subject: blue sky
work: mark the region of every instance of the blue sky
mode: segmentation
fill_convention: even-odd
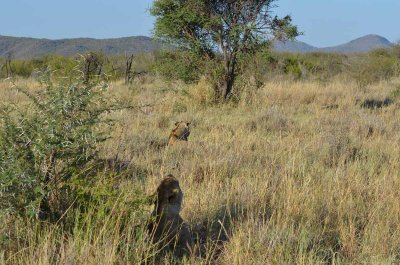
[[[0,35],[34,37],[55,39],[79,37],[107,38],[140,35],[150,36],[153,25],[153,19],[148,13],[148,9],[151,5],[152,0],[4,0],[0,0],[1,4],[0,27]],[[340,44],[361,36],[372,33],[381,35],[392,41],[400,41],[400,0],[280,0],[275,2],[280,6],[274,10],[279,15],[291,14],[294,21],[305,34],[298,39],[319,47]]]

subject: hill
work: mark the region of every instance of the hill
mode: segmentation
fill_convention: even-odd
[[[78,38],[74,39],[67,39],[55,40],[18,37],[0,36],[0,57],[4,57],[11,53],[14,58],[23,59],[38,57],[49,54],[57,54],[65,56],[72,56],[78,53],[83,53],[91,51],[101,51],[108,54],[139,53],[152,51],[161,49],[162,45],[158,43],[151,38],[143,36],[129,37],[109,39]]]
[[[317,50],[318,48],[315,47],[308,44],[304,42],[296,41],[288,41],[284,42],[280,41],[276,41],[273,45],[274,45],[274,50],[278,51],[279,52],[295,52],[300,53],[313,52]]]
[[[79,53],[83,53],[91,51],[101,51],[108,55],[130,53],[139,53],[152,51],[161,49],[164,46],[149,37],[141,36],[107,39],[80,38],[55,40],[4,36],[0,36],[0,57],[5,57],[9,54],[12,54],[13,58],[22,59],[26,59],[43,56],[49,54],[57,54],[65,56],[72,56]],[[318,52],[351,53],[366,53],[374,49],[382,47],[387,48],[391,47],[393,44],[385,38],[377,35],[369,35],[353,40],[347,43],[336,46],[321,48],[315,47],[306,43],[298,41],[291,41],[283,42],[277,41],[273,43],[275,51],[284,52],[293,52],[297,53]]]
[[[274,47],[276,51],[285,52],[294,52],[298,53],[315,52],[322,52],[345,53],[366,53],[374,49],[379,48],[389,48],[394,45],[388,40],[382,36],[370,34],[353,40],[347,43],[335,46],[329,47],[319,48],[315,47],[303,42],[296,41],[292,41],[282,42],[278,41],[274,43]]]

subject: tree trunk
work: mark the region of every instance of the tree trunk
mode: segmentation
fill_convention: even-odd
[[[220,91],[221,93],[220,95],[222,99],[226,102],[229,98],[232,92],[236,75],[235,67],[236,65],[236,58],[233,57],[230,61],[228,57],[225,57],[224,60],[225,71],[224,80],[222,87]]]
[[[225,74],[224,81],[222,88],[221,95],[222,96],[224,101],[227,101],[231,93],[233,88],[234,78],[234,77],[231,72],[229,72]]]

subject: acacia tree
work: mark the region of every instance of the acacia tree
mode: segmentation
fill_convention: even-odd
[[[222,54],[224,69],[223,84],[218,88],[219,97],[226,101],[232,92],[237,71],[237,64],[238,56],[242,53],[251,53],[264,46],[272,39],[282,40],[293,39],[300,34],[296,26],[292,25],[292,20],[290,16],[280,18],[272,14],[276,0],[155,0],[150,11],[152,15],[156,17],[155,26],[155,36],[164,40],[171,42],[177,47],[189,49],[199,55],[211,58]]]

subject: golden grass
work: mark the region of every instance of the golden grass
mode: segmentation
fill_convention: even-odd
[[[180,262],[188,264],[389,264],[400,263],[400,101],[380,109],[362,109],[359,103],[368,98],[381,99],[400,87],[400,78],[361,89],[352,80],[335,80],[330,83],[277,81],[268,83],[258,90],[249,94],[238,103],[219,106],[211,104],[212,91],[205,81],[192,85],[164,82],[152,77],[144,84],[138,84],[128,87],[119,82],[111,84],[109,97],[122,99],[136,105],[150,105],[134,110],[109,114],[121,122],[110,133],[114,137],[99,148],[104,158],[114,158],[129,162],[129,177],[120,185],[122,200],[136,187],[150,194],[155,190],[162,176],[171,173],[179,179],[184,193],[183,217],[198,236],[204,257],[192,257]],[[2,232],[16,236],[21,241],[0,250],[0,264],[137,264],[145,255],[152,256],[154,252],[143,238],[134,238],[128,233],[134,229],[133,225],[120,232],[119,214],[112,215],[101,221],[93,214],[86,216],[88,223],[69,236],[56,229],[44,229],[32,224],[11,221],[5,217],[0,220],[4,227]],[[167,138],[174,123],[181,120],[193,121],[189,142],[166,148]],[[1,82],[0,97],[9,102],[19,102],[24,98],[9,89],[9,83]],[[132,224],[147,217],[150,212],[143,212],[141,216],[132,216]],[[159,264],[173,264],[173,259],[167,256],[158,260]],[[33,81],[19,81],[30,87],[37,86]],[[205,180],[200,184],[194,180],[201,174]]]

